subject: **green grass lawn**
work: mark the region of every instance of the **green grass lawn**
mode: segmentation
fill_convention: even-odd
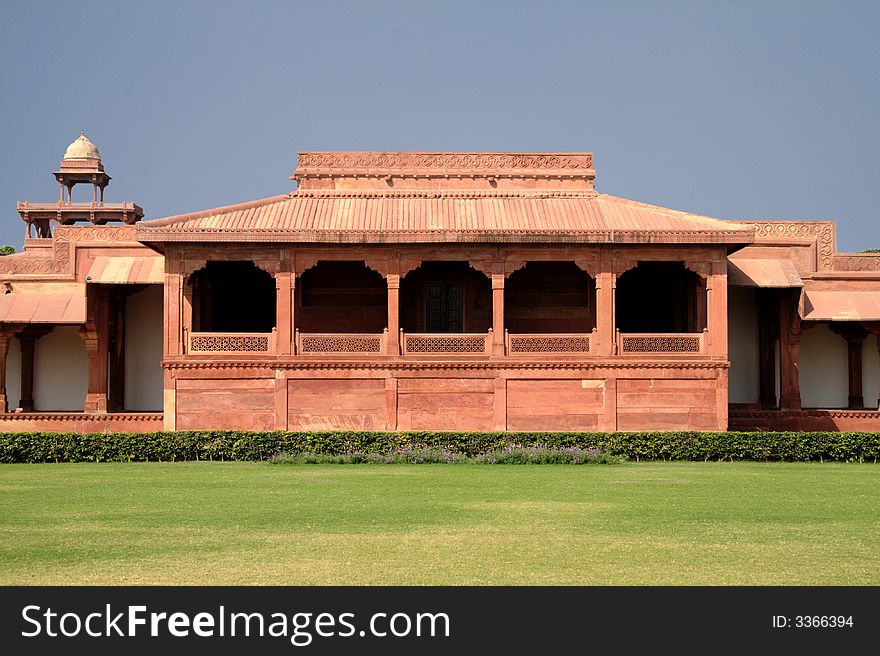
[[[0,465],[0,584],[302,584],[651,585],[880,585],[880,466],[852,464],[676,463],[631,463],[615,466],[350,465],[344,466],[276,466],[260,463],[144,463],[132,464]]]

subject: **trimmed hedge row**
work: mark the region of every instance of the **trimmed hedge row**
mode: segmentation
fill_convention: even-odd
[[[216,460],[260,461],[279,453],[307,452],[337,454],[355,451],[380,453],[405,448],[446,449],[470,456],[510,446],[577,447],[600,450],[611,455],[633,460],[674,460],[695,461],[724,460],[877,462],[880,451],[880,433],[850,432],[699,432],[692,431],[623,433],[543,432],[396,432],[392,433],[357,431],[312,432],[181,431],[176,432],[92,434],[34,432],[30,433],[0,433],[0,463],[171,461]]]

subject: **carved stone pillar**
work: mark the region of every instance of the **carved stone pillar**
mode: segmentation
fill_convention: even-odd
[[[125,336],[126,326],[125,319],[127,298],[118,288],[109,298],[108,315],[108,345],[109,359],[108,368],[109,376],[108,399],[108,411],[113,412],[119,412],[124,409],[125,401]]]
[[[10,341],[12,338],[12,333],[8,331],[0,331],[0,411],[5,412],[9,411],[8,405],[6,379],[7,359]]]
[[[758,289],[756,295],[758,310],[759,379],[759,401],[762,409],[773,409],[777,407],[776,384],[776,363],[775,342],[778,337],[778,325],[776,307],[774,303],[776,290]]]
[[[399,299],[400,275],[389,273],[386,278],[387,286],[387,309],[388,315],[387,322],[388,326],[387,343],[387,351],[388,355],[400,355],[399,314]]]
[[[292,343],[292,338],[294,334],[292,325],[293,313],[292,295],[294,288],[293,275],[289,272],[280,272],[275,275],[276,291],[276,348],[278,354],[291,354],[296,350]]]
[[[590,344],[590,353],[600,356],[610,356],[614,354],[616,343],[615,298],[617,277],[613,269],[613,264],[610,252],[603,249],[600,258],[599,267],[594,276],[596,293],[595,300],[596,334],[596,345]]]
[[[880,331],[874,333],[876,339],[877,345],[878,355],[880,355]],[[873,407],[877,407],[878,410],[880,410],[880,390],[878,390],[878,396],[875,403],[871,403]]]
[[[696,286],[695,295],[695,313],[694,318],[695,332],[698,332],[707,327],[708,319],[708,311],[707,284],[701,278]]]
[[[502,274],[492,274],[491,278],[493,310],[492,315],[492,354],[496,356],[503,356],[505,353],[505,336],[504,294],[505,276]]]
[[[164,301],[166,310],[164,317],[164,346],[165,354],[173,356],[182,354],[182,330],[181,319],[183,276],[177,272],[166,272],[164,289],[165,297]]]
[[[779,293],[779,314],[780,364],[780,410],[801,410],[801,397],[799,383],[799,356],[801,332],[800,318],[797,312],[797,299],[801,290],[781,289]]]
[[[21,355],[21,367],[20,378],[21,386],[19,406],[26,412],[31,412],[35,410],[34,391],[34,385],[35,377],[34,373],[35,347],[37,341],[42,337],[50,333],[54,329],[54,325],[32,324],[25,327],[18,327],[24,330],[17,335],[20,343]]]
[[[846,322],[831,322],[829,325],[832,331],[846,339],[848,355],[847,359],[848,367],[848,409],[859,409],[864,408],[862,368],[862,353],[864,340],[869,333],[867,329],[858,323]]]
[[[608,270],[598,273],[595,281],[596,289],[596,301],[595,305],[596,321],[596,344],[591,346],[590,351],[601,356],[609,356],[613,354],[615,339],[615,323],[614,296],[616,284],[616,276]]]
[[[188,353],[189,343],[189,335],[195,330],[194,315],[194,299],[196,283],[196,278],[194,274],[190,273],[181,279],[181,310],[180,315],[181,329],[181,353]],[[200,317],[200,321],[204,318]]]
[[[290,354],[297,354],[297,348],[296,337],[298,329],[297,302],[297,276],[294,272],[290,277],[289,302],[290,313],[289,326],[291,339]]]
[[[33,392],[34,384],[34,363],[35,343],[38,337],[31,333],[22,333],[18,337],[20,343],[21,359],[21,373],[20,396],[19,407],[26,412],[34,412],[34,396]]]
[[[707,327],[709,344],[708,353],[714,356],[728,358],[728,323],[727,267],[726,261],[720,262],[712,262],[710,268],[710,273],[706,278]]]
[[[790,392],[788,402],[788,408],[792,410],[801,410],[802,404],[799,380],[799,356],[801,344],[801,324],[799,315],[794,311],[789,325],[790,329],[789,338],[789,376]]]
[[[853,336],[847,338],[848,356],[848,408],[855,409],[864,408],[864,403],[862,377],[862,354],[864,337]]]
[[[94,413],[105,414],[108,409],[108,383],[109,347],[108,322],[109,296],[106,290],[100,288],[87,296],[87,321],[81,332],[85,345],[88,363],[88,384],[84,408],[85,413]]]

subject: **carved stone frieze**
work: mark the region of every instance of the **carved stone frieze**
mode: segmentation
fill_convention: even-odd
[[[77,420],[93,420],[110,421],[114,423],[120,423],[124,421],[141,421],[158,422],[163,418],[163,412],[129,412],[108,414],[104,413],[93,413],[73,411],[69,412],[52,412],[6,413],[0,416],[1,421],[34,422],[48,420],[66,421]]]
[[[829,221],[737,221],[740,223],[754,225],[756,229],[756,241],[771,241],[775,239],[815,239],[817,246],[817,263],[819,270],[832,270],[834,261],[835,235],[833,222]]]
[[[814,417],[819,418],[826,417],[839,418],[880,419],[880,412],[873,410],[828,409],[830,410],[812,410],[790,411],[766,410],[729,410],[729,418],[748,419],[766,419],[783,418]]]
[[[880,254],[836,254],[833,259],[833,268],[836,271],[853,272],[863,272],[880,271]]]
[[[498,171],[524,169],[555,170],[587,170],[593,167],[593,153],[528,154],[512,153],[416,153],[396,152],[392,153],[372,152],[308,152],[298,154],[298,170],[313,168],[356,169],[381,169],[398,170],[427,169],[436,172],[452,169],[483,170]]]
[[[272,377],[276,369],[289,370],[384,370],[388,371],[403,370],[419,371],[440,370],[574,370],[582,371],[599,370],[639,370],[647,372],[654,370],[715,370],[728,369],[731,364],[727,360],[707,361],[666,361],[662,362],[620,361],[575,362],[567,361],[524,362],[520,360],[505,362],[483,362],[475,361],[461,362],[439,361],[353,361],[311,360],[303,359],[280,361],[271,363],[236,360],[188,360],[163,360],[163,367],[168,370],[198,370],[207,369],[236,370],[252,372],[266,371],[266,377]]]
[[[68,240],[76,242],[81,241],[112,241],[123,242],[128,241],[133,242],[137,242],[137,226],[126,225],[124,226],[59,226],[55,228],[55,238]]]
[[[56,226],[52,243],[52,256],[48,257],[27,252],[0,258],[0,274],[29,275],[48,275],[73,276],[72,252],[76,247],[77,242],[111,241],[116,242],[136,242],[136,226]]]

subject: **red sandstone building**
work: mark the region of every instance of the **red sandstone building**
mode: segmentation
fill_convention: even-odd
[[[0,393],[0,430],[154,430],[163,429],[570,430],[879,429],[880,256],[837,253],[831,221],[724,221],[597,193],[590,153],[300,153],[294,174],[295,192],[252,202],[145,222],[139,205],[103,201],[109,180],[96,147],[82,135],[67,150],[57,173],[59,201],[17,205],[28,230],[24,252],[0,258]],[[73,202],[73,188],[92,184],[91,199]]]

